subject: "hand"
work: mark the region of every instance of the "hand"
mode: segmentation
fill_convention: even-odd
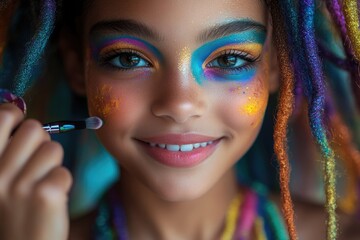
[[[51,141],[49,134],[42,129],[42,125],[38,121],[32,120],[24,120],[24,116],[20,109],[12,104],[0,104],[0,239],[5,240],[67,240],[69,229],[69,220],[67,209],[68,192],[72,183],[72,179],[71,175],[67,169],[61,166],[63,155],[63,150],[60,144]]]

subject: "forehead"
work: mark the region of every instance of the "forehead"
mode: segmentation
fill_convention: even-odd
[[[267,11],[263,0],[170,0],[100,0],[92,0],[92,3],[89,5],[85,19],[85,32],[88,33],[93,25],[100,21],[111,21],[119,19],[129,19],[144,23],[160,33],[167,35],[183,37],[184,35],[189,35],[196,34],[204,28],[231,20],[244,18],[253,20],[266,25],[267,19]]]

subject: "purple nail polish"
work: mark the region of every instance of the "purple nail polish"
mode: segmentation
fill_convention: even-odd
[[[26,106],[25,102],[22,98],[17,96],[13,94],[9,91],[5,89],[1,89],[0,87],[0,104],[3,103],[10,103],[14,104],[20,108],[23,112],[25,115],[26,113]]]

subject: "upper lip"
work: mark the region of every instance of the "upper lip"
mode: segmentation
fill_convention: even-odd
[[[170,144],[178,145],[189,144],[199,143],[213,141],[219,139],[218,137],[214,137],[196,134],[165,134],[161,135],[149,137],[145,137],[137,140],[151,143]]]

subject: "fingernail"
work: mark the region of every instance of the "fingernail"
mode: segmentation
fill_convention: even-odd
[[[3,103],[11,103],[15,105],[20,108],[23,112],[25,115],[26,113],[26,104],[23,98],[17,96],[13,94],[9,91],[5,89],[1,89],[0,87],[0,104]]]

